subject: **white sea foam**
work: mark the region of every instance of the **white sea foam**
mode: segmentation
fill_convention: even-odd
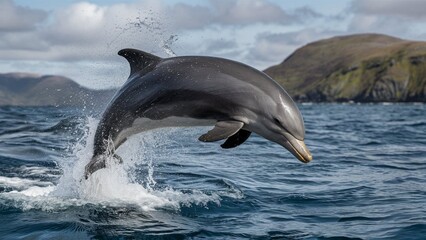
[[[177,210],[183,205],[204,205],[210,202],[220,204],[221,196],[226,196],[219,193],[207,194],[200,191],[191,190],[183,192],[166,186],[157,189],[154,174],[154,166],[152,157],[145,155],[150,153],[149,148],[158,145],[157,141],[165,141],[154,137],[152,133],[145,134],[143,138],[130,139],[128,147],[123,147],[118,151],[125,163],[120,164],[109,161],[106,168],[96,172],[85,181],[84,176],[84,167],[90,161],[93,151],[93,136],[98,122],[94,119],[90,118],[85,128],[86,134],[73,148],[73,153],[71,157],[66,157],[59,163],[64,173],[56,184],[50,182],[14,177],[0,177],[0,184],[13,189],[0,195],[0,199],[5,198],[13,201],[14,206],[25,210],[32,209],[55,210],[88,204],[96,204],[104,206],[119,206],[132,205],[137,206],[144,211],[150,211],[163,208]],[[135,181],[130,171],[137,164],[145,164],[148,169],[146,179],[141,183]],[[24,169],[27,173],[41,174],[49,169],[35,167]],[[144,147],[145,142],[151,146]],[[139,147],[129,147],[134,145]]]
[[[46,182],[41,182],[37,180],[34,180],[16,177],[8,177],[0,176],[0,186],[8,187],[13,188],[17,188],[19,189],[31,186],[38,185],[49,185],[52,183]]]
[[[42,196],[46,196],[50,194],[54,189],[54,186],[41,187],[37,186],[32,186],[28,188],[19,192],[17,191],[11,191],[11,193],[18,193],[22,194],[26,196],[33,197]]]

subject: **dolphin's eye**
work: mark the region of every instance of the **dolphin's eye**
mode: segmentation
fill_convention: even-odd
[[[284,125],[283,125],[281,121],[280,122],[277,118],[273,118],[274,121],[280,129],[283,129],[288,132],[288,131]]]
[[[282,126],[281,122],[276,118],[273,118],[274,121],[277,125]]]

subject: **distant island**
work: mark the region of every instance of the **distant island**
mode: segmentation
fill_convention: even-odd
[[[321,102],[342,102],[346,101],[363,102],[426,102],[426,42],[419,42],[404,40],[384,35],[374,34],[358,34],[360,35],[341,36],[314,42],[298,49],[280,64],[267,68],[265,72],[280,83],[292,96],[296,101]],[[117,89],[101,90],[94,90],[83,87],[72,80],[61,76],[28,74],[29,73],[7,73],[0,75],[0,106],[81,106],[103,108],[109,101]]]
[[[86,88],[81,86],[74,81],[66,77],[51,75],[41,75],[25,73],[8,73],[4,74],[0,74],[0,106],[81,106],[101,108],[105,106],[117,89],[101,90],[95,90]]]
[[[426,102],[426,42],[419,42],[404,40],[384,35],[374,34],[360,34],[355,35],[336,37],[311,43],[298,49],[280,64],[266,69],[266,73],[283,85],[296,101],[329,102],[353,101],[358,102]]]

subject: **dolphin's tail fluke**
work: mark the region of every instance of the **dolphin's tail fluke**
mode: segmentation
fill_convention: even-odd
[[[100,169],[105,168],[106,164],[106,156],[104,155],[95,155],[97,156],[93,156],[90,162],[86,165],[85,170],[85,179],[89,179],[87,178],[96,171]]]
[[[114,159],[116,163],[122,163],[123,161],[121,157],[116,154],[111,155],[113,156],[103,155],[94,155],[89,163],[86,165],[85,170],[85,179],[88,179],[90,175],[97,171],[98,170],[105,168],[108,160],[110,159]]]

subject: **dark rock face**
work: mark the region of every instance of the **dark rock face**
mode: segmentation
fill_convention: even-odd
[[[6,74],[0,74],[0,105],[17,106],[75,106],[95,108],[103,108],[109,101],[116,90],[92,90],[81,86],[70,79],[60,76],[41,76],[33,74],[21,73],[10,73]]]
[[[397,95],[400,93],[405,92],[408,81],[404,83],[404,82],[393,80],[395,79],[388,79],[382,78],[384,79],[378,79],[375,83],[370,94],[367,96],[366,100],[377,101],[397,101],[402,97]]]
[[[266,69],[265,72],[284,86],[296,101],[305,101],[322,102],[326,101],[395,102],[413,101],[426,102],[426,42],[414,42],[376,34],[362,34],[328,39],[309,44],[295,51],[292,55],[279,65]]]

